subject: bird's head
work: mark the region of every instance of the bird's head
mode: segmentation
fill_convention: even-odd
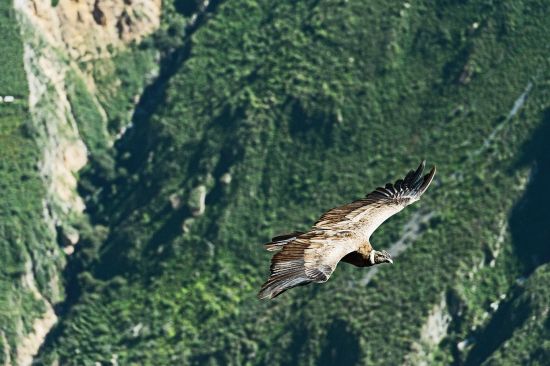
[[[373,260],[374,264],[388,263],[393,264],[393,261],[390,254],[384,250],[380,251],[378,251],[374,250]]]

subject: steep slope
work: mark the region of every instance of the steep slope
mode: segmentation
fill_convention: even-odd
[[[550,356],[550,321],[548,300],[550,296],[548,285],[550,278],[549,264],[545,264],[539,267],[527,280],[512,291],[510,300],[501,305],[485,329],[479,336],[479,342],[469,354],[466,365],[518,365],[522,364],[539,365],[546,365]]]
[[[352,364],[463,364],[479,358],[476,343],[463,342],[487,327],[501,297],[515,298],[514,281],[548,259],[526,260],[517,252],[530,238],[511,235],[510,215],[526,188],[533,160],[517,164],[537,127],[547,124],[549,66],[546,36],[550,30],[544,2],[530,1],[494,4],[447,2],[435,7],[427,3],[337,1],[271,2],[228,1],[210,8],[212,14],[166,58],[159,79],[146,90],[133,118],[133,125],[117,144],[114,175],[98,177],[92,172],[81,180],[92,222],[106,236],[102,243],[84,243],[74,256],[82,271],[75,283],[77,295],[58,327],[50,335],[38,359],[45,363],[78,364],[97,362],[156,364],[331,364],[340,359]],[[325,209],[363,195],[367,190],[399,176],[424,156],[439,166],[438,180],[423,202],[387,223],[372,239],[378,248],[400,242],[405,248],[392,268],[382,268],[374,275],[341,265],[329,283],[292,291],[277,301],[265,304],[255,300],[255,291],[267,273],[269,257],[259,245],[275,233],[305,228]],[[521,328],[529,343],[536,343],[535,320]],[[420,217],[428,217],[414,235],[406,231]],[[183,33],[185,26],[174,22],[174,33]],[[494,357],[505,357],[498,345]]]
[[[52,304],[63,297],[63,288],[60,282],[60,271],[64,263],[64,257],[56,244],[54,223],[46,199],[47,195],[37,163],[41,154],[40,148],[32,136],[28,99],[29,93],[23,62],[23,44],[19,35],[19,28],[11,4],[3,2],[0,6],[0,32],[9,42],[0,43],[0,63],[3,68],[0,74],[0,97],[13,96],[15,101],[0,103],[0,181],[2,196],[0,203],[0,256],[0,365],[31,363],[33,354],[37,351],[42,339],[56,320]]]
[[[107,167],[112,143],[120,129],[129,123],[127,115],[134,105],[135,94],[139,93],[148,79],[144,75],[155,71],[155,49],[138,50],[126,45],[148,35],[160,25],[160,1],[139,1],[133,5],[113,3],[105,24],[95,24],[92,12],[99,2],[66,2],[55,8],[50,0],[17,0],[2,3],[0,10],[0,26],[4,39],[1,46],[0,62],[3,66],[0,82],[0,96],[14,96],[14,102],[0,103],[0,147],[2,159],[0,169],[3,198],[0,208],[0,250],[2,254],[0,261],[0,363],[4,365],[29,365],[62,310],[61,304],[66,300],[64,270],[67,257],[73,253],[75,245],[93,231],[84,212],[84,203],[77,191],[77,173],[92,157],[90,165],[97,166],[100,159]],[[110,98],[113,89],[124,82],[124,93],[118,93],[116,98]],[[81,33],[96,26],[91,39],[82,38]],[[122,74],[114,61],[126,64]],[[109,107],[102,108],[103,97],[109,99]],[[116,19],[125,21],[122,26],[117,26]],[[106,87],[99,92],[95,89],[96,85]]]

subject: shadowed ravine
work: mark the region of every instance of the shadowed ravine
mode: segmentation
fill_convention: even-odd
[[[550,147],[547,143],[550,139],[550,109],[543,112],[542,120],[539,128],[534,132],[531,140],[524,145],[515,168],[531,167],[531,175],[523,195],[512,211],[509,221],[509,225],[514,246],[514,254],[522,261],[522,271],[521,276],[517,283],[512,285],[506,300],[499,308],[483,331],[476,335],[477,342],[466,360],[465,365],[470,366],[482,364],[501,346],[512,337],[513,332],[526,321],[530,313],[530,306],[524,301],[517,301],[523,293],[523,283],[538,267],[550,262],[550,230],[548,226],[550,219],[550,213],[545,209],[550,203],[550,151]]]

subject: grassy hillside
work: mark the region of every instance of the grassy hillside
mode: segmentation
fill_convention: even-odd
[[[0,6],[0,32],[6,41],[0,42],[0,64],[2,68],[0,75],[0,96],[12,96],[16,99],[11,103],[0,103],[0,188],[2,195],[0,202],[0,347],[0,364],[7,364],[16,358],[16,348],[25,336],[32,332],[35,320],[42,317],[46,309],[46,302],[59,301],[63,296],[58,282],[59,272],[64,264],[64,259],[60,254],[51,225],[45,200],[46,192],[39,174],[38,162],[41,157],[41,153],[29,127],[30,116],[27,103],[29,92],[23,62],[23,45],[20,38],[18,25],[10,2],[3,2]]]
[[[162,29],[140,48],[144,56],[132,63],[122,55],[114,74],[122,75],[151,62],[152,50],[161,50],[160,75],[145,88],[133,114],[132,126],[110,150],[92,122],[84,125],[83,137],[90,148],[92,162],[80,176],[80,192],[86,202],[90,222],[66,270],[67,296],[58,326],[48,335],[36,362],[65,364],[238,364],[435,364],[518,364],[531,357],[543,365],[547,353],[548,303],[544,290],[549,255],[546,211],[549,152],[544,142],[550,135],[550,87],[548,6],[543,1],[465,2],[458,1],[405,3],[389,1],[236,1],[212,2],[193,23],[190,10],[180,2],[166,3]],[[407,248],[391,266],[384,266],[374,274],[341,264],[327,284],[294,289],[272,302],[260,303],[254,295],[269,272],[269,256],[260,245],[276,234],[307,228],[326,209],[360,197],[377,186],[400,177],[424,158],[439,168],[435,182],[421,202],[391,219],[371,239],[379,250],[403,239]],[[106,87],[98,98],[107,111],[111,130],[119,130],[134,91],[119,99]],[[71,101],[87,116],[87,97],[75,80]],[[127,89],[137,90],[143,85],[131,71]],[[413,236],[406,230],[419,219],[424,222]],[[109,86],[110,78],[97,76],[99,86]],[[501,319],[513,319],[503,331]],[[521,355],[508,351],[521,346]]]

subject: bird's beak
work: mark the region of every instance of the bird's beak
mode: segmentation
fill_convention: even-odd
[[[388,258],[388,262],[391,264],[393,264],[393,260],[390,258]]]

